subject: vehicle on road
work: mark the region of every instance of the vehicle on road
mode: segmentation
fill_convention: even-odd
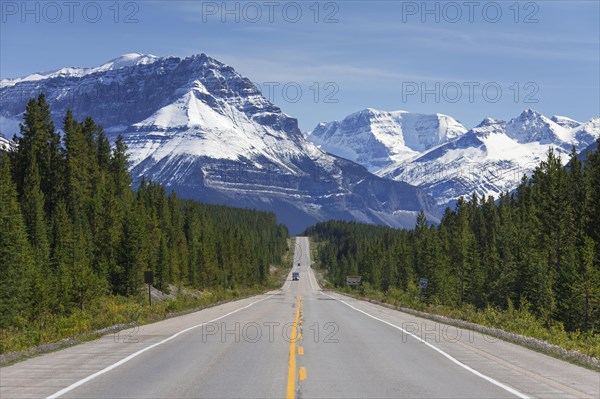
[[[296,281],[299,280],[299,274],[300,276],[299,272],[293,272],[292,275],[292,280]]]

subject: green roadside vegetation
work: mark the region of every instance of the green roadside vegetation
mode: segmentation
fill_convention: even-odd
[[[16,148],[0,154],[0,355],[58,342],[67,338],[92,339],[95,331],[114,326],[128,326],[155,321],[176,313],[260,293],[279,286],[292,263],[287,228],[277,222],[274,213],[205,204],[179,198],[159,185],[141,179],[136,190],[132,189],[125,143],[120,135],[112,148],[102,128],[90,118],[78,122],[70,112],[66,113],[61,135],[54,127],[44,95],[28,102]],[[156,297],[150,309],[144,279],[145,270],[154,273],[153,291]]]
[[[261,287],[231,290],[219,289],[202,292],[195,295],[188,293],[163,301],[157,301],[154,297],[152,307],[148,305],[147,293],[129,297],[121,296],[102,296],[95,299],[87,309],[74,311],[67,315],[48,315],[41,319],[33,321],[21,320],[2,330],[0,342],[4,355],[0,355],[0,364],[8,362],[25,357],[29,354],[36,354],[95,339],[107,333],[118,333],[119,330],[161,320],[168,317],[184,313],[188,310],[200,309],[218,304],[223,302],[261,293],[266,290]]]
[[[466,305],[460,308],[426,303],[419,300],[419,293],[416,284],[410,293],[393,288],[386,292],[375,289],[367,282],[358,287],[336,286],[329,281],[327,268],[322,266],[317,260],[314,266],[315,274],[322,288],[374,303],[380,304],[424,318],[463,328],[474,329],[489,335],[512,342],[585,367],[600,371],[600,334],[585,334],[580,331],[568,332],[558,325],[549,328],[531,312],[529,306],[525,305],[517,310],[511,303],[508,309],[501,309],[490,307],[478,309],[471,305]],[[520,336],[533,338],[561,348],[559,349],[545,346],[536,342],[533,344]],[[311,238],[311,251],[318,257],[318,243],[313,244]],[[478,329],[478,326],[489,327],[489,329]],[[475,325],[464,325],[461,321]]]
[[[573,151],[568,167],[564,167],[554,152],[550,151],[546,160],[540,163],[531,178],[524,178],[515,193],[502,194],[499,199],[474,195],[470,200],[460,199],[453,211],[447,208],[439,226],[430,225],[422,212],[413,230],[400,230],[387,227],[337,221],[320,223],[304,232],[312,239],[315,260],[333,289],[395,306],[439,315],[541,340],[592,357],[592,364],[600,360],[600,155],[597,151],[589,154],[583,163]],[[362,275],[363,286],[356,289],[345,287],[346,275]],[[419,280],[427,278],[427,288],[422,290],[420,301]]]
[[[16,323],[8,328],[3,329],[0,338],[0,345],[4,350],[0,356],[0,365],[6,365],[38,354],[97,339],[106,334],[113,334],[115,340],[136,339],[133,337],[119,336],[119,331],[125,329],[200,310],[226,302],[262,294],[268,291],[281,288],[292,266],[293,258],[294,238],[289,238],[287,249],[283,255],[281,264],[271,265],[266,284],[234,289],[213,288],[203,291],[169,286],[170,295],[152,288],[152,306],[149,306],[147,288],[143,287],[137,295],[128,297],[122,296],[104,296],[96,298],[87,310],[74,312],[67,316],[49,315],[42,320],[31,322],[23,320],[21,325]]]

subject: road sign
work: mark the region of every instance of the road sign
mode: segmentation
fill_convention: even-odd
[[[148,286],[148,293],[149,303],[150,307],[152,305],[151,298],[151,286],[153,283],[153,271],[145,271],[144,274],[144,281]]]
[[[428,279],[426,278],[420,278],[419,283],[419,287],[422,289],[426,289],[428,284]]]
[[[153,284],[153,271],[145,271],[144,274],[144,282],[147,284]]]
[[[347,276],[346,278],[346,282],[348,286],[356,286],[361,284],[362,277],[360,276]]]

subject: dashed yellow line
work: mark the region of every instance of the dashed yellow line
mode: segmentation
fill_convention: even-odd
[[[296,343],[298,339],[298,324],[300,316],[301,308],[301,296],[299,296],[297,301],[295,317],[292,327],[290,342],[290,350],[288,370],[287,399],[294,399],[295,397],[296,366]]]
[[[306,368],[304,367],[300,367],[299,374],[299,380],[302,381],[306,379]]]
[[[304,355],[304,348],[301,346],[299,346],[298,349],[298,355]]]

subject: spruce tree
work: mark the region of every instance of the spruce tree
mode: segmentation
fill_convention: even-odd
[[[16,188],[12,180],[10,166],[7,154],[0,151],[0,316],[0,328],[5,328],[15,323],[16,317],[25,310],[24,304],[28,302],[27,294],[26,277],[33,265],[33,259],[17,196]]]
[[[127,147],[122,136],[120,134],[116,140],[111,159],[111,164],[110,168],[115,186],[115,191],[122,201],[128,201],[129,191],[132,181],[131,177],[128,171],[128,162]]]
[[[61,200],[58,204],[53,214],[52,223],[52,244],[51,263],[53,272],[55,276],[55,287],[57,294],[57,306],[59,312],[65,313],[74,307],[73,279],[74,263],[77,261],[74,253],[74,246],[73,227],[67,209],[65,202]]]

